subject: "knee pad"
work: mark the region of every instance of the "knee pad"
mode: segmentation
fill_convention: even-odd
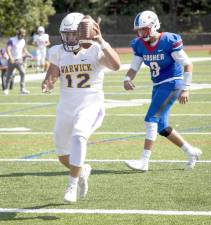
[[[157,137],[157,130],[158,126],[157,123],[151,122],[145,122],[146,132],[146,139],[150,140],[155,141]]]
[[[168,137],[171,133],[173,129],[171,129],[173,128],[169,126],[159,132],[160,135],[166,137]]]
[[[81,167],[84,163],[86,155],[87,149],[87,139],[81,136],[77,135],[76,135],[72,137],[71,142],[70,156],[69,163],[74,166]]]

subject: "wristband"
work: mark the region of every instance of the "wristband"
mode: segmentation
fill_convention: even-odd
[[[192,73],[190,72],[184,72],[183,75],[184,84],[188,86],[190,86],[192,81]]]
[[[104,41],[100,44],[101,50],[103,50],[109,46],[109,43],[105,41]]]
[[[191,90],[190,89],[190,85],[184,85],[182,89],[182,90],[187,91]]]
[[[131,78],[129,76],[125,76],[123,81],[131,81]]]

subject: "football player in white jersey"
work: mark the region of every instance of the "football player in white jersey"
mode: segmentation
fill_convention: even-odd
[[[45,33],[45,30],[43,26],[39,26],[37,30],[37,34],[34,35],[33,40],[33,44],[37,47],[36,50],[37,69],[37,72],[44,72],[46,61],[47,48],[46,47],[50,45],[49,36],[49,35]]]
[[[87,150],[87,141],[90,136],[102,123],[104,116],[104,95],[103,90],[104,68],[106,67],[115,71],[120,68],[120,60],[118,55],[110,45],[110,44],[103,39],[98,23],[95,23],[96,36],[94,38],[93,44],[87,49],[83,48],[79,43],[77,30],[78,26],[84,15],[80,13],[70,13],[61,21],[60,30],[62,44],[53,46],[49,50],[49,57],[50,65],[45,78],[42,84],[42,88],[43,92],[47,92],[52,89],[58,77],[60,81],[60,99],[57,108],[55,127],[55,141],[56,149],[60,162],[70,170],[68,185],[64,198],[65,202],[77,202],[77,191],[80,197],[85,197],[88,190],[88,180],[91,170],[90,165],[84,164]]]

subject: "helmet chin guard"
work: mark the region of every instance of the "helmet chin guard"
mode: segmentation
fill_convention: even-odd
[[[60,31],[61,38],[63,45],[65,51],[72,52],[77,51],[80,47],[78,38],[77,34],[79,33],[77,32],[78,26],[82,19],[83,19],[84,15],[80,13],[71,13],[64,17],[64,18],[61,23],[59,31]],[[72,38],[69,37],[72,36]]]

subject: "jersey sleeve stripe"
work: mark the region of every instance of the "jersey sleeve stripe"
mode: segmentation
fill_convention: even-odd
[[[173,49],[177,49],[181,47],[183,44],[182,40],[179,41],[173,44]]]

